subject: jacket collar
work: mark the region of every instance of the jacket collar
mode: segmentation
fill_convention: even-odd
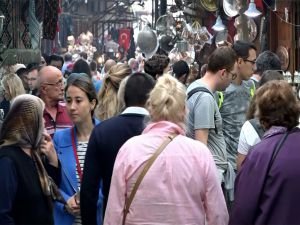
[[[158,121],[160,122],[155,122],[151,123],[144,129],[143,134],[150,133],[157,133],[163,135],[172,134],[170,133],[175,133],[183,135],[185,135],[185,130],[180,126],[172,122],[166,121]]]

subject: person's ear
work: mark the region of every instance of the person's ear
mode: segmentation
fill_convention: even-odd
[[[220,76],[222,80],[223,80],[226,74],[226,69],[221,69],[220,71],[219,69]]]
[[[90,102],[91,108],[90,108],[92,112],[95,108],[96,104],[96,99],[94,99]]]
[[[238,66],[241,65],[244,61],[240,56],[237,61],[237,64]]]

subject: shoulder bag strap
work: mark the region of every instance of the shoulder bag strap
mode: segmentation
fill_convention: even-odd
[[[139,186],[141,183],[144,177],[152,165],[159,155],[165,148],[178,134],[174,134],[169,136],[168,137],[156,151],[146,163],[146,164],[142,171],[138,177],[128,198],[126,198],[124,211],[123,214],[123,220],[122,224],[124,225],[126,220],[127,215],[132,202],[137,191]]]
[[[268,176],[268,175],[275,160],[279,152],[282,147],[282,146],[286,140],[289,134],[288,130],[286,133],[284,133],[280,140],[277,142],[271,156],[271,160],[269,161],[267,169],[265,178],[264,179],[261,191],[259,198],[259,201],[263,200],[262,199],[263,191],[265,187]]]

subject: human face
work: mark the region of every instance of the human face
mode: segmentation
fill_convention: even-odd
[[[79,88],[73,85],[69,86],[66,92],[66,105],[69,116],[74,124],[85,123],[92,119],[91,112],[95,108],[95,104],[96,100],[94,100],[90,102],[86,93]]]
[[[61,72],[55,74],[42,83],[45,92],[47,96],[50,100],[56,101],[60,101],[64,100],[64,86],[63,77]]]
[[[240,76],[241,80],[249,80],[251,76],[252,76],[256,69],[256,52],[254,49],[250,49],[249,51],[249,55],[248,57],[243,59],[241,57],[239,60],[239,66]]]
[[[50,63],[50,65],[55,67],[59,69],[60,71],[62,69],[62,65],[63,66],[61,61],[56,61],[52,60]]]
[[[32,70],[34,71],[30,71],[27,76],[27,78],[28,86],[30,90],[33,90],[37,89],[37,85],[38,81],[37,83],[38,71],[36,70]]]
[[[220,70],[219,72],[221,75],[221,83],[219,88],[218,91],[222,91],[226,90],[226,89],[230,84],[231,82],[237,78],[237,72],[236,74],[237,68],[237,63],[235,63],[233,69],[229,71],[225,69]]]

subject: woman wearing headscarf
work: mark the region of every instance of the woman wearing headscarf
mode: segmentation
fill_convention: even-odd
[[[121,148],[117,156],[114,166],[109,195],[104,221],[104,225],[129,224],[157,224],[172,225],[176,224],[223,225],[228,224],[228,214],[223,194],[217,176],[217,170],[211,154],[207,147],[200,142],[191,139],[185,136],[186,98],[186,91],[184,85],[168,74],[160,77],[151,93],[147,104],[151,119],[151,123],[147,126],[141,135],[129,139]]]
[[[0,180],[0,224],[53,224],[52,211],[52,201],[56,197],[54,192],[52,180],[49,178],[41,159],[41,153],[45,154],[49,163],[48,167],[50,174],[58,182],[60,173],[58,160],[55,152],[53,148],[50,136],[44,133],[44,125],[43,116],[44,104],[42,100],[32,95],[24,94],[16,97],[12,103],[11,108],[7,116],[4,120],[0,136],[0,169],[1,173]]]
[[[53,141],[61,163],[62,173],[61,183],[59,187],[60,191],[66,202],[65,206],[59,202],[55,206],[54,217],[56,225],[66,225],[81,224],[80,209],[80,187],[82,179],[83,168],[85,160],[85,156],[89,138],[93,129],[99,122],[98,120],[94,119],[94,111],[98,101],[94,86],[89,76],[83,73],[73,73],[68,77],[65,89],[65,96],[67,112],[74,125],[74,127],[58,131],[54,134]],[[98,223],[102,223],[102,199],[101,190],[99,190],[98,213]]]

